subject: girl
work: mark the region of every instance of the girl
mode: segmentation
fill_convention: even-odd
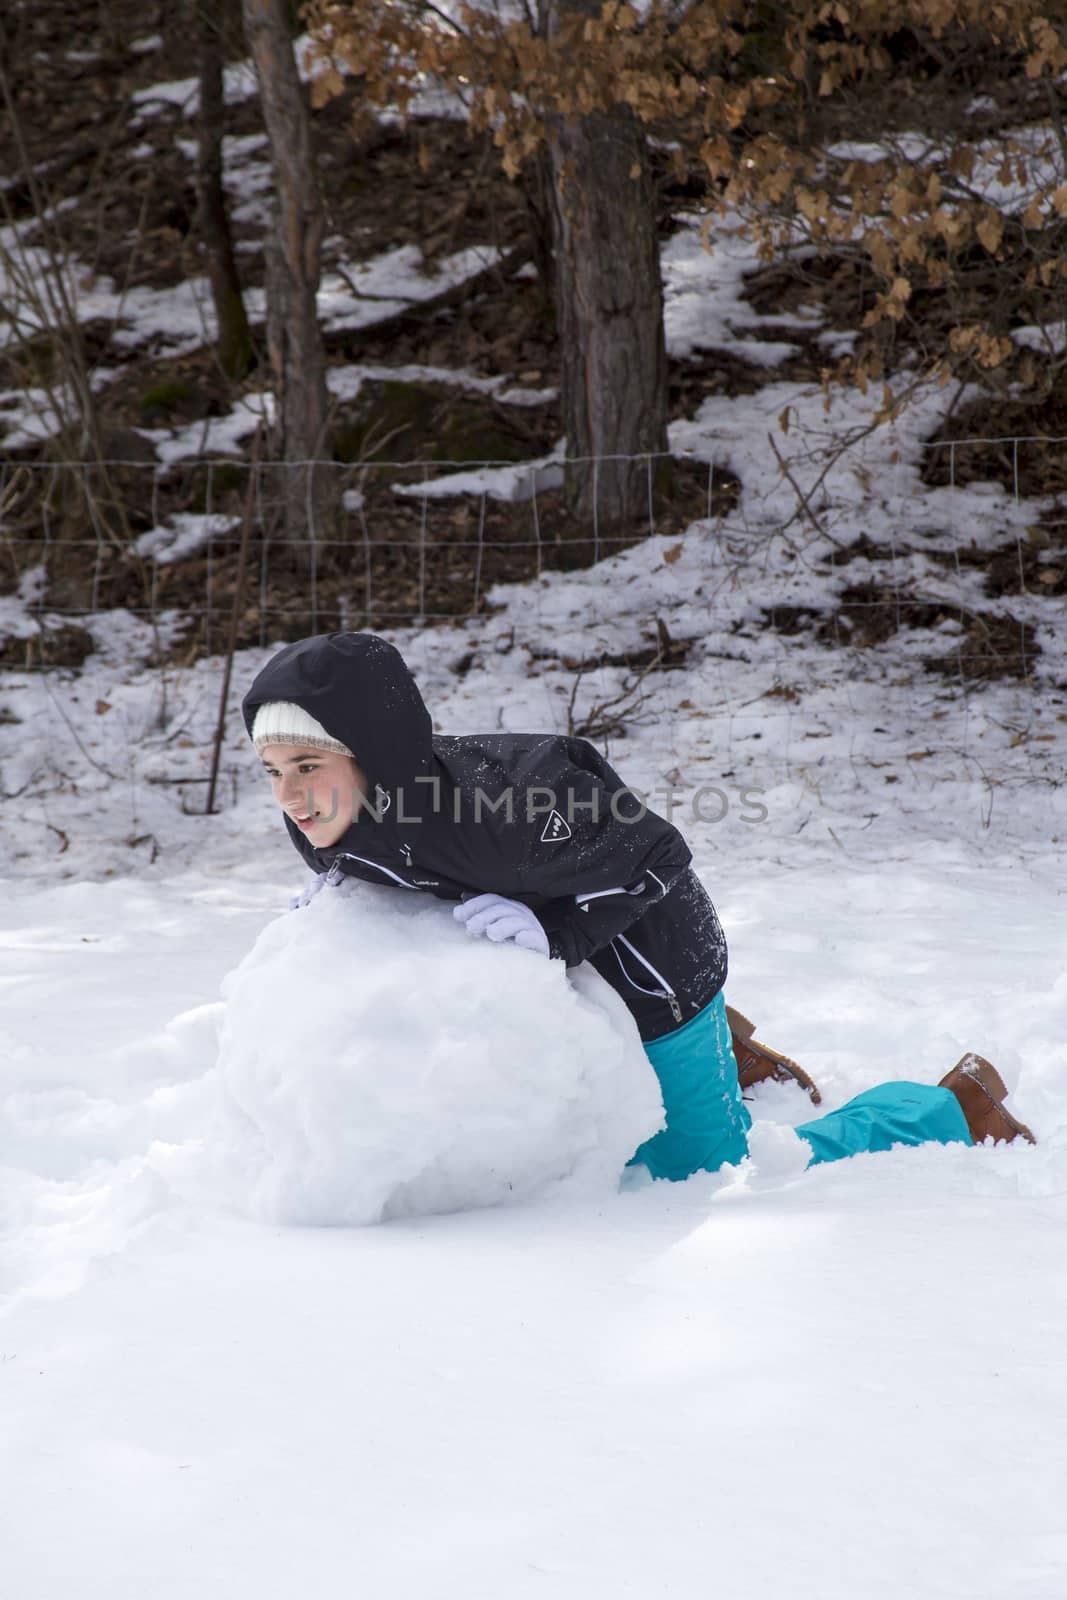
[[[436,736],[417,686],[395,647],[373,634],[340,632],[305,639],[282,649],[257,676],[242,705],[246,727],[263,762],[292,841],[316,877],[300,904],[326,882],[347,874],[455,901],[454,914],[472,934],[515,943],[572,967],[587,959],[627,1003],[662,1089],[667,1127],[640,1146],[629,1165],[644,1164],[654,1177],[676,1180],[744,1158],[751,1121],[740,1089],[767,1076],[795,1077],[818,1102],[818,1090],[796,1065],[752,1039],[752,1025],[724,1005],[727,945],[712,903],[690,866],[691,853],[675,826],[648,810],[588,741],[563,735],[511,734]],[[902,1144],[1034,1137],[1004,1109],[1005,1085],[989,1062],[968,1053],[937,1086],[901,1082],[885,1083],[795,1131],[812,1146],[810,1164]]]

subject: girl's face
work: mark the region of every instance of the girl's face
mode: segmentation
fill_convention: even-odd
[[[337,752],[311,749],[300,745],[279,743],[264,746],[260,757],[271,782],[274,799],[316,847],[327,848],[339,840],[354,820],[367,793],[367,779],[354,759]]]

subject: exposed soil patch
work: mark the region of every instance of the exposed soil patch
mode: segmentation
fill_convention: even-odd
[[[647,645],[616,653],[598,652],[595,657],[584,658],[548,649],[531,651],[532,659],[558,664],[570,671],[610,667],[622,668],[643,673],[656,670],[670,670],[685,666],[692,647],[696,640],[692,638],[673,638],[662,620],[657,618],[654,640]]]
[[[847,644],[864,648],[882,643],[902,628],[931,629],[958,617],[958,611],[945,603],[919,599],[887,580],[856,584],[842,591],[837,609],[820,626],[816,634],[823,642]]]
[[[745,360],[734,353],[713,349],[696,351],[686,361],[671,361],[669,369],[669,400],[672,419],[692,417],[706,398],[718,395],[741,395],[758,393],[767,383],[767,368]]]
[[[960,409],[942,430],[928,441],[923,463],[923,482],[938,487],[953,485],[963,487],[975,482],[996,482],[1011,494],[1030,497],[1067,493],[1067,399],[1055,393],[1040,403],[982,398]]]
[[[351,129],[352,98],[342,96],[315,117],[329,232],[342,236],[349,252],[367,258],[404,244],[416,244],[427,264],[478,241],[507,252],[529,239],[532,219],[522,188],[504,178],[491,136],[470,133],[466,125],[452,120],[421,121],[406,129],[379,125],[360,139]]]
[[[835,253],[822,257],[797,257],[766,267],[746,279],[745,298],[755,311],[766,316],[794,313],[806,308],[819,307],[823,329],[850,330],[857,329],[877,298],[877,284],[862,254],[848,255]]]
[[[968,569],[981,571],[986,592],[992,597],[1025,594],[1056,596],[1067,593],[1067,527],[1064,522],[1064,511],[1062,507],[1048,513],[1021,537],[991,550],[962,545],[954,554],[928,552],[929,558],[943,564],[948,570]]]
[[[355,400],[344,409],[334,429],[334,455],[340,460],[350,462],[392,462],[415,461],[457,463],[522,462],[552,449],[559,432],[554,408],[504,405],[483,394],[467,393],[453,386],[375,379],[363,383]]]
[[[1058,503],[1046,509],[1025,532],[993,548],[961,543],[951,552],[922,547],[925,558],[953,573],[963,570],[978,571],[982,574],[985,591],[991,598],[1022,594],[1056,596],[1067,593],[1067,506]],[[835,566],[839,567],[860,558],[885,566],[884,584],[892,584],[893,559],[901,554],[901,549],[879,544],[865,534],[835,553]],[[906,546],[907,551],[913,551],[916,546]]]
[[[857,559],[866,559],[872,562],[892,562],[894,553],[890,546],[880,544],[871,539],[866,533],[862,533],[848,545],[842,546],[834,551],[834,566],[844,566]]]
[[[816,608],[784,604],[780,604],[762,611],[761,616],[762,626],[788,637],[793,637],[814,630],[824,616],[823,612]]]
[[[325,344],[334,359],[396,366],[417,363],[446,367],[465,367],[478,373],[513,372],[521,382],[540,388],[558,385],[559,363],[552,306],[539,282],[535,279],[491,275],[476,298],[438,311],[416,308],[383,324],[326,335]]]
[[[951,650],[940,656],[925,656],[922,663],[926,669],[949,680],[990,680],[1000,678],[1028,679],[1041,652],[1033,626],[1008,614],[968,613],[965,630]]]
[[[233,405],[234,387],[223,374],[212,349],[203,348],[177,357],[144,358],[129,364],[100,397],[101,412],[109,425],[142,429],[181,425],[227,414]],[[266,385],[270,379],[264,371],[253,372],[245,388],[255,388]]]
[[[780,606],[763,611],[763,624],[786,637],[807,633],[821,644],[867,649],[881,644],[902,630],[930,630],[952,625],[951,645],[943,655],[924,655],[921,662],[927,670],[954,680],[981,680],[1002,677],[1028,679],[1041,652],[1033,626],[1008,613],[976,612],[940,600],[926,599],[894,584],[887,578],[850,586],[842,592],[837,607],[830,613],[803,606]]]
[[[18,670],[33,670],[80,667],[94,649],[93,640],[86,631],[72,624],[64,624],[58,627],[42,628],[38,634],[25,638],[7,638],[0,634],[0,667]],[[0,721],[19,721],[17,717],[0,715]]]

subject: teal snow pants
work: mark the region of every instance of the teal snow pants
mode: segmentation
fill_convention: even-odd
[[[644,1045],[661,1086],[667,1126],[638,1147],[628,1166],[645,1165],[654,1177],[681,1181],[699,1170],[714,1171],[726,1163],[735,1164],[748,1154],[747,1133],[752,1120],[742,1099],[722,991],[705,1009],[672,1033]],[[861,1093],[837,1110],[796,1127],[795,1132],[813,1148],[809,1166],[865,1152],[888,1150],[894,1145],[918,1145],[926,1142],[973,1143],[959,1102],[948,1089],[904,1081],[892,1081]]]

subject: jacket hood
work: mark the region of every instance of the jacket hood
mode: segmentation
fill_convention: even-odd
[[[242,713],[250,738],[257,709],[266,702],[281,700],[296,703],[318,720],[330,735],[350,748],[367,778],[372,798],[376,784],[392,796],[402,785],[410,795],[414,778],[430,773],[433,755],[431,718],[412,675],[398,651],[384,639],[371,633],[336,632],[307,638],[286,646],[258,673],[242,703]]]

